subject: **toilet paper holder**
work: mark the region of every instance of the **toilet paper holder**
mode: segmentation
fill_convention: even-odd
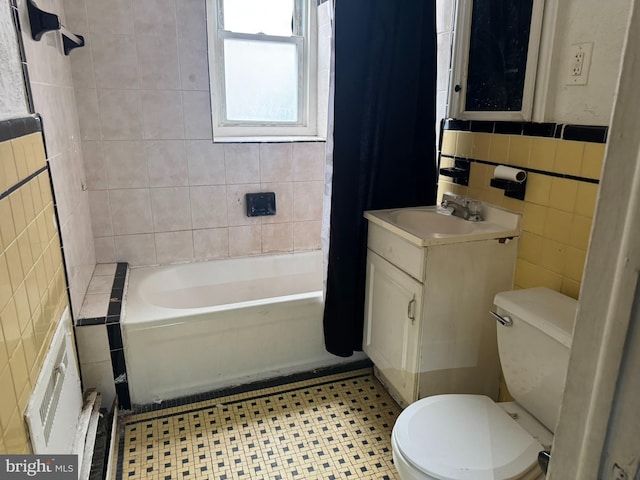
[[[516,182],[502,179],[492,178],[490,181],[490,186],[496,188],[504,190],[504,195],[508,197],[517,199],[524,200],[526,188],[526,180],[522,182]]]
[[[495,168],[494,177],[490,181],[490,186],[504,190],[504,195],[508,197],[517,199],[524,200],[527,180],[527,172],[516,168],[500,165]]]

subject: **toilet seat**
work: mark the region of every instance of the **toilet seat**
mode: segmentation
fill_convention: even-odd
[[[536,466],[538,452],[544,449],[541,444],[526,431],[500,407],[488,397],[479,395],[440,395],[422,399],[408,406],[398,418],[393,430],[394,443],[403,457],[410,465],[430,478],[453,480],[472,480],[517,479]]]

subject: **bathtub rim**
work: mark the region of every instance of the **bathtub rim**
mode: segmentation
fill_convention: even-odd
[[[200,321],[206,321],[206,317],[211,314],[221,312],[266,306],[282,303],[322,301],[323,290],[300,294],[296,294],[243,302],[239,302],[211,307],[205,307],[189,309],[173,309],[162,307],[154,307],[159,310],[169,312],[161,318],[154,317],[144,318],[126,321],[126,313],[121,320],[121,324],[123,328],[139,330],[144,330],[178,325]],[[202,320],[194,320],[194,317],[202,317]]]
[[[264,255],[218,259],[182,264],[135,267],[130,268],[126,282],[120,322],[123,328],[153,328],[149,325],[154,323],[159,326],[184,323],[197,316],[238,309],[251,308],[289,302],[322,302],[324,294],[322,287],[321,269],[317,284],[319,288],[305,292],[223,304],[203,307],[183,308],[173,308],[156,305],[147,301],[143,296],[141,292],[136,290],[136,283],[144,283],[149,276],[163,271],[183,266],[192,268],[196,265],[202,267],[209,263],[230,263],[234,261],[249,262],[253,260],[267,261],[267,256],[271,261],[275,258],[285,261],[295,261],[295,256],[310,257],[319,263],[320,269],[322,264],[322,257],[321,250],[300,252],[290,252],[272,255]],[[185,317],[191,318],[180,323],[179,319]],[[132,289],[132,279],[134,284]]]

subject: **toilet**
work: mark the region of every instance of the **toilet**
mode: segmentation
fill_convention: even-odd
[[[497,326],[498,347],[505,380],[509,391],[515,401],[497,403],[488,397],[480,395],[448,394],[424,398],[411,404],[398,417],[392,432],[392,443],[394,464],[402,480],[472,480],[541,479],[545,477],[537,464],[538,452],[550,449],[561,402],[568,363],[577,301],[544,287],[498,293],[494,300],[500,322]]]

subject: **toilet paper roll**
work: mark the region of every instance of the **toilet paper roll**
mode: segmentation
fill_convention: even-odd
[[[494,178],[508,180],[516,182],[521,183],[525,181],[527,177],[527,172],[523,170],[510,167],[502,165],[500,165],[495,168],[494,173]]]

